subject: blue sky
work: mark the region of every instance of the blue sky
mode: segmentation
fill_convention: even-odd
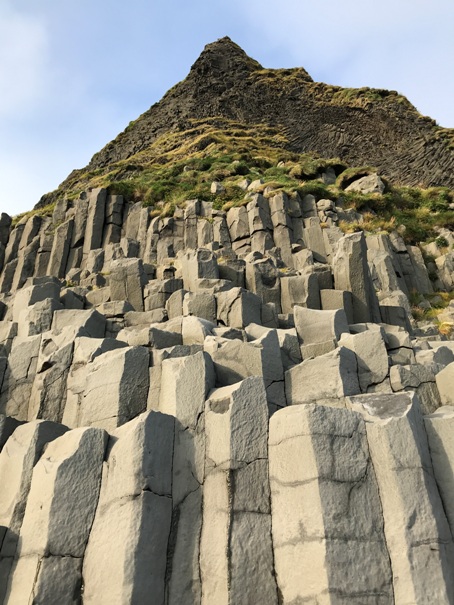
[[[350,87],[367,86],[394,89],[406,95],[421,112],[434,118],[441,126],[454,127],[454,2],[450,0],[352,0],[315,2],[311,0],[193,0],[189,2],[144,0],[13,0],[0,0],[0,210],[13,215],[32,208],[42,194],[57,187],[73,168],[83,167],[97,151],[160,98],[174,84],[184,78],[205,45],[227,34],[265,67],[305,67],[315,80]]]

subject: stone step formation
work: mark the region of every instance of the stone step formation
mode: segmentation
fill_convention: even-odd
[[[35,212],[15,224],[3,213],[0,224],[0,605],[224,605],[392,605],[448,605],[454,602],[454,344],[431,323],[414,321],[408,295],[453,289],[453,252],[435,250],[438,259],[426,267],[420,247],[407,245],[397,231],[367,236],[360,232],[343,234],[338,221],[359,222],[363,217],[337,201],[275,191],[257,192],[251,182],[243,205],[220,211],[214,203],[191,199],[167,218],[102,188],[86,191],[75,199],[58,199],[51,217]],[[454,308],[448,307],[443,318],[453,324]],[[368,183],[357,179],[355,188],[370,187]]]
[[[210,203],[191,200],[171,218],[152,217],[149,210],[102,189],[89,191],[74,202],[59,201],[51,218],[33,215],[11,228],[9,217],[2,214],[1,341],[0,447],[0,602],[6,604],[223,604],[357,603],[362,604],[452,603],[454,592],[454,446],[454,343],[440,336],[433,326],[419,328],[409,312],[408,291],[432,289],[419,248],[406,246],[399,235],[342,234],[332,217],[343,210],[330,203],[331,225],[315,199],[251,193],[247,205],[220,212]]]

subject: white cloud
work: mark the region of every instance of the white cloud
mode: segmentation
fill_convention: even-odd
[[[45,24],[41,19],[24,14],[14,8],[7,0],[0,5],[0,89],[2,93],[0,97],[0,118],[17,115],[19,111],[25,112],[32,108],[36,101],[43,98],[46,90],[48,61],[48,39]]]

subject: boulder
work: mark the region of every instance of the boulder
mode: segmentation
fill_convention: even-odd
[[[317,310],[305,308],[300,306],[294,306],[294,317],[295,325],[301,348],[302,359],[325,354],[335,349],[340,338],[343,333],[349,333],[349,328],[345,313],[342,309],[330,311]]]
[[[376,174],[371,174],[355,180],[345,189],[346,191],[359,192],[363,194],[370,194],[375,193],[382,194],[385,190],[385,185],[381,178]]]
[[[329,353],[319,356],[314,359],[308,359],[288,370],[285,374],[285,383],[286,397],[288,405],[309,404],[314,403],[337,407],[344,407],[344,400],[346,396],[358,394],[360,390],[358,379],[356,355],[351,351],[343,346]]]

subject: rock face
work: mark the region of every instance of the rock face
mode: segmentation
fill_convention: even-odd
[[[308,404],[289,407],[276,413],[271,420],[269,446],[271,496],[273,516],[273,544],[275,551],[276,578],[284,603],[377,603],[384,604],[393,603],[393,577],[384,530],[384,523],[380,495],[366,433],[366,426],[361,416],[348,410]]]
[[[194,605],[454,605],[454,344],[431,325],[416,322],[411,315],[410,292],[431,292],[433,283],[454,284],[448,252],[426,267],[420,248],[405,245],[399,234],[343,234],[337,223],[362,218],[330,200],[266,189],[262,180],[242,181],[243,204],[221,211],[217,203],[189,199],[170,216],[162,216],[99,187],[75,199],[61,199],[50,216],[31,215],[14,224],[3,214],[0,223],[0,605],[109,605],[113,604]],[[92,168],[124,156],[126,144],[138,150],[174,120],[169,110],[179,108],[182,121],[195,103],[200,112],[219,111],[253,121],[272,109],[287,127],[296,119],[278,92],[272,100],[260,96],[244,108],[235,96],[243,85],[260,92],[259,66],[227,39],[207,48],[188,78],[117,141],[94,158]],[[297,102],[307,110],[294,132],[296,146],[310,119],[318,140],[331,140],[332,127],[350,117],[349,109],[326,108],[324,127],[306,98],[313,82],[300,70],[296,78],[308,88]],[[355,185],[359,192],[380,190],[383,182],[374,176]],[[401,119],[398,134],[403,146],[410,118],[396,109]],[[449,161],[440,141],[436,144],[442,178]],[[411,173],[424,179],[422,145]],[[454,325],[452,304],[442,314],[447,327]],[[366,117],[357,114],[356,129],[366,129]],[[182,93],[197,84],[197,93],[191,99]],[[327,170],[323,182],[332,184],[335,174]],[[211,104],[200,103],[210,87]],[[213,195],[228,195],[215,183]],[[384,148],[378,137],[374,147],[379,155]]]

